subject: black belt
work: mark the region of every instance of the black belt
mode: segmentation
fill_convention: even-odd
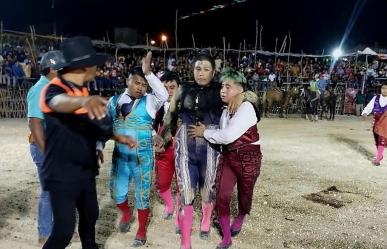
[[[239,147],[228,145],[220,145],[220,152],[222,153],[226,152],[239,151],[237,150],[242,149],[246,147],[251,145],[254,146],[260,146],[260,144],[243,144],[245,145],[237,146]]]

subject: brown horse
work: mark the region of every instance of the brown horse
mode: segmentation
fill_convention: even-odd
[[[321,110],[320,119],[322,119],[325,113],[325,118],[333,121],[335,117],[336,105],[337,100],[337,96],[334,92],[334,88],[330,86],[329,86],[327,90],[324,93],[323,97],[320,102],[321,106]],[[329,119],[328,116],[328,110],[329,112]]]
[[[264,113],[265,117],[269,117],[268,113],[271,109],[274,103],[276,103],[280,108],[280,117],[284,117],[284,111],[285,113],[285,117],[287,117],[288,113],[288,109],[289,105],[295,102],[299,95],[300,91],[299,87],[295,86],[285,91],[275,86],[270,90],[266,91],[263,95],[262,101]]]

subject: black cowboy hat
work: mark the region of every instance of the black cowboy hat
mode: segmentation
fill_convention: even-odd
[[[61,45],[61,50],[63,54],[65,62],[59,66],[61,67],[56,69],[58,70],[66,68],[81,68],[94,66],[101,65],[105,63],[108,57],[104,54],[96,53],[91,40],[89,37],[81,36],[69,38],[63,41]]]

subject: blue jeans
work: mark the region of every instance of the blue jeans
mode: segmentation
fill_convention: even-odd
[[[52,210],[49,192],[43,190],[43,175],[42,171],[44,158],[38,147],[34,144],[30,144],[30,150],[32,158],[37,167],[37,170],[40,183],[41,191],[38,207],[38,229],[39,237],[43,237],[48,238],[51,233],[53,224],[52,217]]]

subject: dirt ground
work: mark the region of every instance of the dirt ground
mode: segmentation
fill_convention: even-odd
[[[234,241],[232,248],[238,249],[263,248],[330,248],[334,249],[347,248],[362,249],[387,248],[386,203],[387,163],[383,162],[380,167],[371,166],[370,160],[374,155],[374,148],[370,127],[371,121],[353,117],[339,116],[336,121],[321,121],[313,123],[300,118],[279,119],[275,118],[263,120],[259,125],[262,141],[263,159],[262,172],[255,189],[252,213],[247,219],[243,231]],[[0,120],[0,249],[31,249],[40,248],[37,243],[36,215],[39,187],[35,166],[30,156],[27,140],[28,129],[26,120]],[[107,185],[111,153],[111,143],[105,153],[106,161],[98,178],[98,192],[100,208],[100,217],[97,223],[97,238],[102,248],[112,249],[129,248],[136,230],[135,225],[130,232],[124,235],[116,233],[117,212],[111,200]],[[179,237],[175,235],[173,222],[160,219],[163,207],[157,198],[153,198],[153,218],[149,228],[147,248],[179,248]],[[193,248],[199,249],[215,248],[220,239],[213,228],[210,239],[206,242],[199,239],[198,233],[200,213],[196,213],[193,234]],[[81,248],[80,243],[75,241],[69,248]]]

